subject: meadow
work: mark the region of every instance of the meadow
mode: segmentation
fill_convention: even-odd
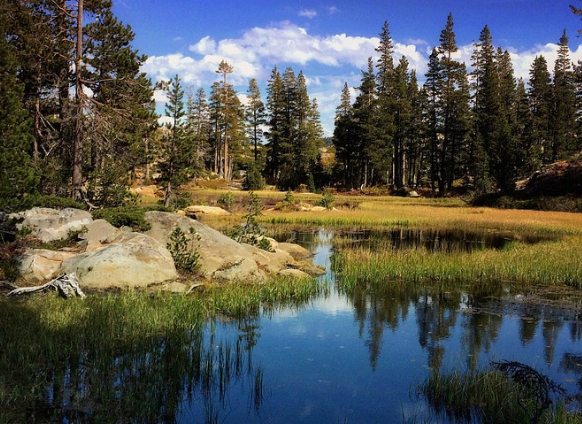
[[[243,384],[252,395],[249,403],[260,409],[263,373],[261,367],[253,367],[249,356],[255,341],[255,320],[283,308],[302,308],[318,296],[326,296],[329,290],[327,282],[308,279],[300,281],[280,280],[258,285],[248,281],[229,286],[207,285],[188,295],[176,295],[158,291],[112,292],[64,302],[53,293],[16,301],[2,301],[0,317],[6,328],[0,335],[0,422],[116,422],[119,418],[155,422],[177,415],[179,400],[189,396],[185,389],[200,393],[205,422],[218,422],[217,407],[233,384]],[[280,207],[286,193],[257,192],[266,207],[257,218],[268,234],[284,237],[295,230],[325,229],[342,235],[367,230],[383,232],[399,229],[495,234],[507,241],[501,249],[455,250],[437,253],[423,248],[396,248],[386,239],[375,244],[357,243],[350,237],[334,237],[333,271],[339,290],[346,293],[398,290],[422,290],[426,287],[442,292],[461,287],[499,294],[501,286],[512,285],[534,288],[568,289],[576,294],[582,286],[582,271],[579,260],[582,243],[582,215],[568,213],[503,210],[470,207],[460,200],[336,195],[331,209],[312,211],[297,211],[299,206],[313,206],[321,200],[321,195],[296,193],[292,206]],[[434,409],[454,410],[462,419],[475,412],[475,405],[485,407],[482,417],[509,404],[493,395],[509,387],[507,378],[485,370],[434,374],[418,389]],[[249,193],[234,192],[233,214],[226,217],[203,216],[201,221],[225,231],[242,222]],[[242,335],[236,343],[224,344],[206,338],[204,331],[209,321],[211,325],[234,324]],[[225,190],[200,190],[189,193],[193,203],[216,205]],[[562,418],[553,422],[571,422],[572,416],[563,409],[554,409]],[[507,411],[510,417],[520,416],[519,410]],[[469,394],[465,400],[456,396],[461,392]]]
[[[503,249],[486,249],[469,252],[459,250],[436,255],[428,249],[393,249],[388,240],[385,246],[378,245],[373,249],[343,245],[338,241],[336,262],[341,268],[343,278],[360,281],[376,281],[388,279],[400,279],[412,283],[443,281],[470,283],[516,283],[537,286],[566,286],[578,289],[582,288],[582,266],[579,259],[582,255],[582,214],[523,210],[509,210],[467,206],[463,201],[456,199],[439,199],[391,197],[335,196],[335,208],[323,211],[303,211],[266,209],[257,220],[273,232],[284,233],[296,228],[324,228],[340,232],[368,230],[414,229],[420,231],[455,231],[459,233],[496,235],[507,240]],[[239,222],[241,211],[229,217],[203,217],[204,221],[218,228],[226,228]],[[319,196],[311,194],[299,195],[294,196],[297,204],[316,204]],[[258,192],[266,205],[274,205],[283,195],[273,198],[272,192]]]

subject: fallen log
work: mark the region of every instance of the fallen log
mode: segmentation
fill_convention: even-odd
[[[5,295],[9,297],[25,294],[29,294],[37,292],[42,292],[53,289],[58,291],[60,295],[67,299],[76,296],[84,298],[86,296],[80,288],[78,278],[75,273],[63,274],[55,278],[46,284],[39,286],[18,288],[11,291]]]

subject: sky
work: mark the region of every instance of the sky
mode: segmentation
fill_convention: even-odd
[[[474,42],[486,24],[490,28],[494,45],[510,52],[516,76],[527,81],[531,63],[536,56],[544,55],[551,72],[556,56],[557,44],[565,29],[568,36],[572,61],[582,60],[582,37],[578,36],[582,21],[569,10],[570,3],[582,9],[582,0],[323,0],[310,1],[253,0],[113,0],[115,15],[125,24],[130,25],[135,33],[133,46],[148,57],[142,68],[154,82],[170,78],[178,74],[186,87],[196,90],[202,86],[208,96],[211,84],[220,78],[216,71],[220,62],[225,59],[235,70],[228,78],[244,103],[251,78],[256,78],[265,102],[267,82],[275,65],[282,74],[288,66],[297,74],[302,70],[306,78],[310,97],[317,99],[326,136],[332,136],[334,115],[345,82],[351,88],[353,101],[369,56],[377,57],[375,51],[384,22],[388,22],[390,33],[395,46],[395,64],[404,54],[422,84],[431,50],[439,44],[439,35],[445,26],[448,14],[452,13],[459,52],[458,57],[469,65]],[[156,93],[159,111],[163,111],[163,93]]]

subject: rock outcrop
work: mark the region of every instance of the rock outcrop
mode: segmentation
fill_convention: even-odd
[[[197,217],[205,215],[214,215],[218,216],[225,215],[230,215],[229,212],[219,207],[208,206],[202,205],[192,205],[194,206],[189,206],[184,209],[184,212],[186,216],[196,219]]]
[[[76,273],[82,288],[97,289],[104,289],[113,287],[128,288],[146,287],[150,285],[178,278],[177,273],[172,256],[165,246],[145,234],[125,232],[120,234],[107,245],[75,256],[64,261],[59,271],[61,273]]]
[[[152,227],[146,234],[166,245],[169,241],[169,236],[174,229],[178,227],[187,235],[192,227],[197,235],[192,242],[194,248],[200,255],[200,270],[203,276],[207,279],[219,282],[226,282],[240,280],[255,282],[263,281],[269,274],[277,274],[282,270],[287,268],[302,269],[302,264],[297,262],[291,255],[283,250],[277,249],[273,252],[268,252],[249,245],[236,242],[218,231],[198,221],[172,213],[151,211],[146,213],[145,217]],[[312,274],[324,273],[318,268],[316,269],[309,267]]]
[[[67,238],[71,232],[79,231],[92,222],[92,217],[90,213],[79,209],[67,208],[60,210],[49,208],[37,208],[17,213],[11,214],[10,217],[22,221],[17,224],[17,228],[21,230],[25,228],[30,230],[32,236],[46,243]]]
[[[43,208],[36,208],[18,215],[24,219],[19,225],[31,228],[33,236],[47,242],[68,237],[70,231],[80,231],[78,237],[80,241],[74,252],[66,252],[37,249],[28,249],[20,258],[21,281],[28,285],[42,283],[64,273],[76,273],[82,289],[135,288],[158,284],[170,285],[179,278],[171,253],[167,248],[172,231],[179,227],[185,234],[190,234],[190,228],[196,232],[189,246],[199,254],[200,274],[203,279],[223,283],[235,281],[262,282],[270,275],[281,275],[289,277],[304,277],[308,275],[321,275],[325,271],[307,261],[311,253],[298,245],[272,242],[275,251],[269,252],[250,245],[239,243],[199,221],[178,214],[163,212],[147,212],[145,218],[151,225],[151,229],[145,233],[139,233],[117,229],[104,220],[93,220],[88,212],[72,209],[58,210]]]

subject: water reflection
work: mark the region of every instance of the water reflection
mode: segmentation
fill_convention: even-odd
[[[264,400],[262,367],[253,360],[252,351],[259,337],[256,319],[248,318],[237,322],[194,323],[190,331],[170,331],[157,337],[146,336],[121,340],[108,339],[106,332],[99,340],[88,340],[82,351],[66,346],[55,356],[47,351],[47,356],[30,357],[25,371],[3,361],[0,376],[0,423],[157,423],[172,424],[185,422],[192,423],[221,423],[232,407],[230,393],[239,391],[246,394],[244,414],[251,415],[259,411]],[[3,336],[4,349],[16,346],[29,347],[21,353],[36,350],[36,343],[46,347],[45,340],[61,340],[60,335],[50,334],[50,330],[39,325],[45,332],[38,340],[9,340]],[[16,393],[17,403],[5,402]]]
[[[530,365],[563,385],[572,397],[582,392],[582,327],[575,310],[569,313],[558,306],[532,305],[519,301],[520,288],[500,285],[473,290],[457,285],[423,286],[404,281],[381,281],[351,289],[342,284],[341,277],[330,269],[325,278],[332,282],[330,290],[311,300],[309,306],[272,310],[262,316],[253,315],[237,320],[220,320],[194,325],[190,331],[172,331],[160,336],[108,341],[105,346],[95,346],[88,341],[86,349],[74,356],[64,355],[54,358],[40,358],[31,369],[49,369],[42,387],[42,404],[26,404],[26,423],[95,423],[100,422],[163,423],[290,423],[303,422],[316,423],[421,422],[432,415],[425,401],[409,396],[415,385],[431,374],[457,368],[476,370],[494,360],[514,360]],[[320,230],[280,235],[286,239],[291,238],[316,253],[314,263],[328,265],[334,250],[334,234]],[[0,369],[0,393],[13,388],[7,381],[20,379],[25,391],[39,390],[36,380],[18,370]],[[0,411],[0,421],[19,422],[15,417]],[[4,346],[17,346],[16,340],[4,340]],[[60,339],[54,334],[45,334],[50,339]]]

